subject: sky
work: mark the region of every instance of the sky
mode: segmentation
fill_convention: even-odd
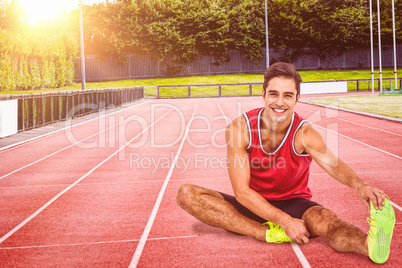
[[[79,0],[19,0],[20,5],[25,8],[28,22],[33,25],[38,22],[47,20],[55,18],[63,9],[66,9],[67,11],[78,8]],[[82,4],[90,5],[94,3],[106,2],[106,0],[82,0]]]

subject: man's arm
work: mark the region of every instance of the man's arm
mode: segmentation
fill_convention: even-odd
[[[370,186],[365,182],[346,164],[332,153],[325,143],[321,135],[308,124],[304,124],[301,129],[297,134],[296,139],[296,147],[301,145],[304,151],[308,153],[318,164],[321,167],[331,176],[343,184],[354,189],[357,193],[359,197],[368,210],[370,209],[370,200],[372,201],[375,207],[381,209],[384,204],[384,200],[387,195],[381,190]]]
[[[303,220],[293,218],[287,214],[269,204],[262,196],[249,187],[250,179],[250,168],[248,155],[246,149],[248,145],[249,139],[246,123],[244,117],[240,117],[227,126],[226,134],[228,165],[228,169],[231,182],[235,195],[235,196],[239,203],[246,207],[256,214],[263,218],[280,225],[285,231],[289,238],[293,241],[300,243],[307,243],[309,235]]]

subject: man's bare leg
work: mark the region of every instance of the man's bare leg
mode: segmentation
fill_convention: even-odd
[[[231,204],[224,200],[223,196],[218,192],[194,185],[187,184],[180,187],[177,196],[177,204],[193,216],[206,224],[216,227],[222,228],[229,231],[253,237],[264,242],[266,238],[266,231],[267,227],[240,214]]]
[[[303,218],[311,237],[324,236],[334,249],[340,252],[351,252],[363,254],[368,256],[367,235],[357,227],[343,221],[333,212],[320,206],[313,206],[304,213]]]

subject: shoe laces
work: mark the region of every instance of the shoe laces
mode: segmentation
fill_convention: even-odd
[[[263,225],[267,225],[271,228],[268,230],[267,231],[267,235],[271,238],[273,242],[278,243],[289,241],[291,241],[281,226],[274,223],[273,223],[270,222]]]
[[[370,226],[370,228],[368,232],[368,236],[369,235],[373,238],[374,238],[373,229],[374,229],[375,231],[378,226],[377,221],[375,219],[367,218],[367,221]],[[372,228],[373,227],[375,228]]]
[[[372,226],[377,227],[378,225],[377,226],[377,221],[375,219],[367,218],[367,221],[371,227]]]

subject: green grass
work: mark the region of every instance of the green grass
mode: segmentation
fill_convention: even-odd
[[[348,109],[378,114],[388,116],[399,118],[402,118],[402,95],[356,95],[358,96],[335,97],[330,97],[311,99],[308,100],[309,102],[332,106],[340,107]]]
[[[263,73],[257,74],[234,74],[224,75],[202,76],[171,78],[141,79],[126,80],[103,82],[94,82],[86,83],[86,89],[120,88],[124,87],[145,86],[145,94],[156,96],[156,91],[155,87],[159,85],[177,85],[200,84],[212,84],[235,83],[263,82]],[[318,81],[333,80],[356,79],[371,79],[371,70],[315,70],[313,71],[300,71],[303,81]],[[55,89],[47,89],[24,91],[13,91],[1,92],[0,94],[23,94],[40,93],[58,91],[62,91],[81,90],[81,83],[73,83],[72,85]],[[197,96],[204,96],[216,95],[217,90],[209,89],[203,92],[201,87],[200,89],[192,95]],[[393,69],[383,69],[383,78],[394,78]],[[356,83],[348,83],[348,90],[356,90]],[[368,83],[361,83],[360,88],[362,90],[367,90]],[[383,83],[389,88],[389,81]],[[244,91],[237,88],[236,91],[242,92]],[[180,93],[178,88],[178,96],[185,93]],[[228,95],[230,91],[233,92],[233,89],[228,89]],[[397,71],[402,74],[402,68]],[[184,90],[186,93],[186,87],[179,90]],[[165,92],[166,96],[172,96]],[[253,93],[256,91],[253,86]],[[378,73],[374,78],[378,78]],[[257,90],[259,95],[260,90]]]
[[[328,70],[330,71],[324,70],[318,70],[314,71],[300,71],[303,81],[307,81],[330,80],[337,80],[358,79],[371,79],[371,70]],[[383,78],[394,78],[394,69],[383,69],[382,74]],[[379,78],[378,72],[375,72],[374,77]],[[398,69],[399,74],[402,70],[402,69]]]

